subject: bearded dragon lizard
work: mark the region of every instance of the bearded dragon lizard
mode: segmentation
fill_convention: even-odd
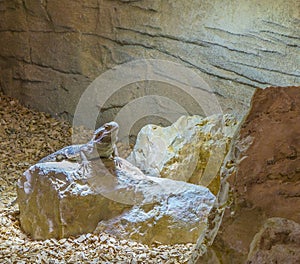
[[[83,169],[83,173],[88,170],[89,164],[89,160],[99,157],[102,158],[112,158],[118,157],[118,154],[116,146],[117,137],[119,126],[117,123],[112,121],[113,122],[106,123],[98,129],[94,131],[92,139],[88,143],[79,145],[73,145],[65,147],[41,159],[38,163],[51,162],[59,162],[64,160],[71,161],[77,161],[81,162],[78,170]],[[115,159],[116,162],[118,166],[118,161],[119,160]]]

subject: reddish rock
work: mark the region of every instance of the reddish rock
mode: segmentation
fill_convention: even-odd
[[[300,87],[272,87],[264,90],[257,90],[252,101],[252,107],[241,128],[239,135],[239,141],[244,141],[248,136],[252,138],[252,143],[248,149],[241,152],[240,157],[241,161],[238,166],[236,176],[233,182],[235,190],[238,194],[239,203],[245,201],[249,207],[254,207],[261,208],[264,214],[268,217],[284,217],[300,223],[300,112]]]
[[[283,263],[295,264],[300,263],[300,225],[292,221],[282,218],[271,218],[266,221],[262,228],[255,236],[251,244],[250,250],[247,261],[247,264],[254,264]]]
[[[300,87],[271,87],[263,90],[258,88],[252,99],[251,109],[243,122],[236,139],[232,154],[237,161],[236,174],[229,179],[234,192],[234,202],[225,215],[219,234],[216,240],[215,249],[221,252],[224,263],[244,263],[249,250],[250,243],[267,218],[276,217],[281,217],[300,223]]]

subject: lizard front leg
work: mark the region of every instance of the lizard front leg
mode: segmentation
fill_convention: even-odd
[[[118,150],[117,149],[116,145],[114,145],[113,150],[112,157],[114,160],[116,167],[122,168],[121,167],[122,163],[120,159],[119,158]]]
[[[80,149],[80,155],[81,161],[80,165],[78,169],[78,171],[82,170],[83,175],[84,174],[89,172],[90,166],[90,162],[88,160],[86,152],[87,153],[91,153],[93,149],[93,147],[88,145],[89,146],[85,146]]]

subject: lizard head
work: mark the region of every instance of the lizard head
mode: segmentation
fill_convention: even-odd
[[[116,122],[112,121],[110,122],[105,124],[96,130],[95,129],[94,135],[92,140],[95,142],[102,143],[115,143],[117,139],[117,135],[119,127],[119,126]]]

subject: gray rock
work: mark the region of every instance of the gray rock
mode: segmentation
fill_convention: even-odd
[[[121,212],[128,205],[124,205],[123,208],[110,210],[107,204],[109,201],[105,196],[96,194],[85,180],[75,180],[80,176],[75,172],[78,168],[78,163],[62,162],[41,163],[34,165],[27,170],[19,180],[17,188],[19,209],[20,209],[20,222],[23,230],[35,239],[44,239],[52,237],[60,238],[85,233],[92,232],[95,228],[100,220],[108,218]]]
[[[195,243],[198,239],[206,230],[208,226],[208,217],[215,201],[215,197],[208,189],[204,187],[173,180],[153,177],[141,176],[136,180],[128,173],[129,169],[119,171],[118,178],[128,187],[135,186],[134,195],[136,202],[132,208],[119,216],[106,221],[101,221],[96,231],[97,232],[104,230],[123,238],[130,238],[146,244],[157,242],[165,244],[186,243]]]
[[[119,158],[122,167],[116,169],[112,160],[92,160],[90,172],[83,176],[77,173],[78,163],[56,162],[36,164],[26,171],[18,183],[18,200],[20,211],[20,222],[23,230],[35,239],[44,239],[52,237],[60,238],[90,232],[97,232],[106,231],[123,238],[132,239],[145,243],[157,242],[166,244],[196,242],[200,235],[206,231],[208,224],[208,217],[216,198],[207,188],[169,179],[154,178],[146,176],[138,169],[125,160]]]

